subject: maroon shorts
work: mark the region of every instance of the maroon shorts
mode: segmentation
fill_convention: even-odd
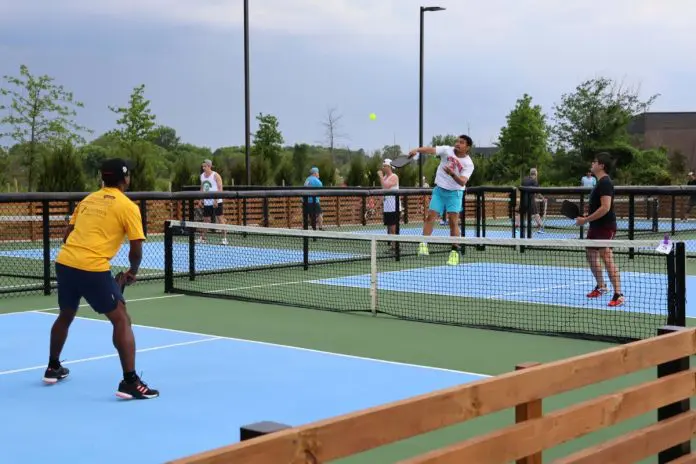
[[[616,232],[616,227],[591,227],[588,231],[586,238],[592,240],[613,240],[615,236]]]

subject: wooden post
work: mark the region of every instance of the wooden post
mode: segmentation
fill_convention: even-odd
[[[657,378],[663,378],[681,372],[690,370],[690,357],[679,358],[662,364],[657,365]],[[681,414],[687,412],[691,409],[690,402],[690,397],[681,401],[664,406],[658,409],[657,416],[658,422],[665,421]],[[663,464],[668,463],[687,455],[691,454],[691,442],[687,441],[662,451],[658,455],[658,463]],[[664,326],[658,329],[658,335],[665,335],[685,330],[685,327],[673,326]]]
[[[515,422],[518,423],[542,417],[542,399],[539,399],[518,405],[515,410]],[[517,460],[515,464],[542,464],[542,453],[540,452]],[[537,362],[529,362],[516,365],[515,370],[521,370],[537,366],[541,364]]]

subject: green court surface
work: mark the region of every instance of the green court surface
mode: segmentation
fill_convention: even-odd
[[[227,337],[231,337],[343,354],[492,375],[513,371],[516,364],[529,361],[548,362],[610,347],[607,343],[509,333],[414,322],[367,314],[345,313],[248,303],[220,299],[164,294],[160,283],[140,283],[128,289],[129,309],[135,324],[168,328]],[[390,463],[511,424],[514,420],[514,411],[509,410],[341,460],[345,463]],[[595,385],[549,399],[544,402],[544,413],[653,378],[656,370],[651,370]],[[657,413],[652,413],[563,445],[544,453],[545,462],[653,422]],[[56,300],[54,295],[7,298],[0,300],[0,313],[41,310],[47,312],[55,312]],[[79,311],[82,316],[100,318],[90,308],[84,307]],[[192,375],[196,373],[195,364],[181,367]],[[274,417],[260,417],[259,420],[274,420]],[[148,379],[156,387],[157,379]]]

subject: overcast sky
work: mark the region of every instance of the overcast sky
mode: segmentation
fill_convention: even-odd
[[[494,143],[510,109],[521,95],[528,92],[549,114],[564,92],[571,92],[582,80],[603,75],[640,87],[642,97],[661,93],[652,111],[696,111],[696,60],[696,35],[693,31],[696,3],[690,0],[441,0],[428,3],[412,0],[250,0],[251,118],[261,112],[277,115],[286,144],[324,142],[322,123],[329,108],[334,107],[343,115],[340,145],[371,150],[396,141],[405,149],[418,144],[418,83],[419,5],[446,6],[446,11],[426,14],[425,68],[425,143],[435,134],[468,132],[481,147]],[[133,87],[144,83],[159,123],[174,127],[184,141],[213,148],[244,144],[243,29],[243,1],[237,0],[28,0],[20,2],[0,1],[0,74],[17,74],[20,64],[27,64],[33,73],[52,75],[86,104],[78,119],[99,134],[113,127],[116,119],[106,106],[125,104]],[[378,116],[375,122],[368,118],[372,111]]]

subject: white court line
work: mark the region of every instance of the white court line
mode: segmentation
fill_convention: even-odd
[[[216,337],[219,339],[223,339],[247,343],[313,353],[335,356],[351,359],[375,362],[379,363],[446,372],[468,375],[483,378],[488,378],[493,376],[484,374],[437,367],[420,365],[409,363],[372,358],[325,351],[293,346],[231,337],[219,336],[189,331],[137,324],[132,324],[133,326],[143,328],[168,332],[207,337]],[[77,319],[81,319],[98,323],[111,323],[108,321],[84,317],[82,316],[76,316]],[[28,311],[30,313],[56,317],[54,313]]]
[[[48,308],[35,310],[24,310],[8,312],[4,313],[0,313],[0,317],[10,315],[14,315],[24,313],[38,313],[50,311],[56,311],[60,309],[59,307]],[[182,294],[173,294],[171,295],[166,295],[154,297],[139,298],[127,300],[127,304],[134,302],[150,301],[154,300],[171,298],[175,298],[185,296]],[[89,307],[89,304],[84,303],[79,306],[81,308],[85,307]]]
[[[209,338],[158,346],[136,350],[136,353],[142,353],[189,345],[218,340],[222,339],[222,337],[211,337]],[[113,353],[113,354],[97,356],[70,361],[62,362],[63,365],[82,363],[87,362],[106,359],[116,357],[118,357],[118,353]],[[36,370],[45,369],[47,364],[41,364],[43,365],[24,368],[2,371],[0,371],[0,376],[19,373]],[[47,313],[39,313],[43,315]]]

